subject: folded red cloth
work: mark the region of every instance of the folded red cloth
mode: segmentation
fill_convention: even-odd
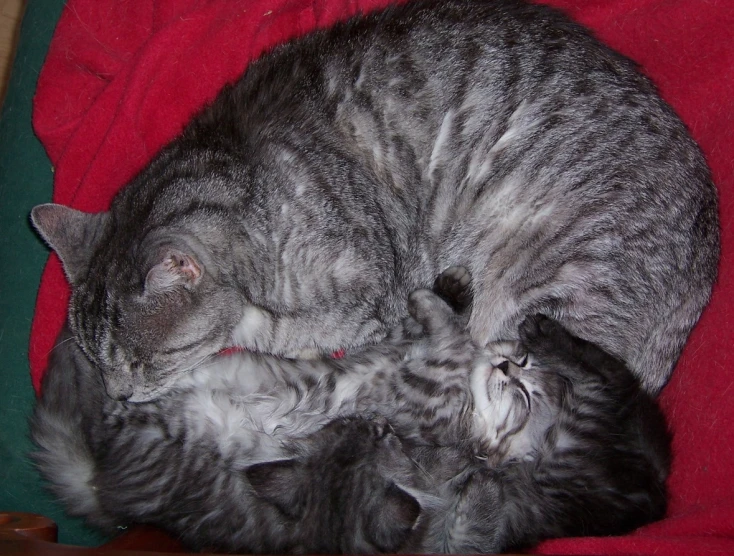
[[[196,110],[214,97],[222,85],[237,78],[249,61],[274,44],[363,11],[386,5],[388,0],[249,0],[245,2],[212,0],[69,0],[64,10],[39,79],[34,105],[34,127],[55,168],[54,201],[88,211],[104,211],[116,191],[177,133]],[[535,550],[546,553],[734,553],[734,387],[728,360],[734,359],[734,327],[729,328],[727,315],[734,314],[733,265],[728,265],[732,228],[728,222],[734,182],[734,10],[728,0],[548,0],[594,30],[601,39],[639,62],[691,129],[706,154],[722,197],[723,261],[714,300],[697,327],[661,400],[675,435],[673,471],[669,482],[671,497],[668,518],[625,537],[547,541]],[[69,292],[59,262],[53,255],[43,273],[30,344],[31,377],[37,392],[55,338],[64,319]]]

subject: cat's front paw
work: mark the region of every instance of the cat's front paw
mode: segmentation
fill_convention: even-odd
[[[463,312],[471,306],[473,299],[473,294],[471,288],[471,276],[469,272],[465,267],[457,266],[446,268],[436,279],[433,286],[433,291],[447,303],[457,312]]]
[[[426,289],[421,289],[413,292],[409,295],[408,302],[408,309],[410,314],[418,324],[422,326],[425,333],[431,335],[449,326],[455,316],[454,311],[436,294],[430,290]]]

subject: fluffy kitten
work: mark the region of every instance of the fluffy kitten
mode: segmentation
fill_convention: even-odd
[[[524,369],[506,360],[495,367],[480,365],[473,369],[474,383],[482,376],[480,390],[472,389],[475,399],[490,400],[493,410],[476,417],[474,435],[484,432],[494,450],[484,454],[467,451],[465,446],[427,446],[404,440],[402,449],[421,471],[407,476],[400,456],[393,459],[401,497],[390,501],[395,515],[409,515],[414,508],[406,494],[419,503],[421,510],[408,534],[400,537],[399,553],[491,553],[523,549],[550,537],[620,535],[664,516],[666,505],[665,481],[670,467],[670,438],[662,413],[631,372],[620,362],[593,345],[569,334],[558,323],[539,315],[525,319],[518,334],[531,351],[531,365]],[[263,463],[262,469],[276,468],[260,486],[267,487],[267,500],[281,508],[292,492],[315,488],[314,479],[321,472],[294,462],[287,475],[278,473],[276,464]],[[311,493],[316,499],[339,500],[337,512],[355,511],[348,499],[335,498],[331,482]],[[323,461],[328,477],[340,476],[347,481],[355,470]],[[358,485],[349,491],[357,505],[364,503],[364,489]]]
[[[493,519],[471,521],[465,525],[484,544],[493,533],[493,544],[502,550],[526,546],[546,538],[569,536],[592,536],[622,534],[664,516],[667,501],[665,483],[670,467],[670,437],[663,415],[651,397],[625,365],[596,346],[570,334],[557,323],[540,314],[523,321],[519,331],[521,342],[530,352],[530,367],[523,369],[510,361],[491,371],[487,384],[487,398],[499,418],[493,430],[506,431],[507,438],[497,435],[499,447],[504,443],[504,461],[472,476],[462,492],[460,504],[469,515],[490,515]],[[464,552],[482,549],[480,544],[461,546]],[[474,389],[475,403],[479,404],[480,394]],[[492,435],[493,427],[488,426],[487,434]]]
[[[147,403],[119,402],[106,396],[99,371],[87,359],[67,331],[59,340],[31,425],[39,468],[68,510],[105,529],[134,522],[159,525],[195,548],[264,552],[494,552],[557,535],[622,533],[663,515],[669,453],[668,439],[662,415],[626,367],[599,349],[567,333],[560,325],[538,315],[524,320],[520,330],[523,346],[531,351],[523,368],[505,358],[505,343],[493,351],[476,347],[465,328],[466,315],[458,315],[433,292],[423,290],[412,293],[408,307],[415,319],[400,327],[383,343],[341,360],[289,361],[247,352],[220,358],[180,378],[164,396]],[[471,300],[465,273],[453,268],[439,279],[439,292],[460,307]]]
[[[90,215],[52,204],[33,209],[33,224],[61,258],[73,290],[68,322],[81,349],[101,369],[109,396],[143,402],[162,394],[188,367],[230,345],[287,356],[350,350],[381,340],[406,314],[407,293],[428,285],[441,268],[466,265],[474,278],[475,303],[470,322],[470,334],[479,344],[514,337],[524,315],[543,312],[627,363],[648,391],[656,393],[665,383],[689,333],[708,300],[717,269],[719,239],[716,195],[704,159],[683,125],[633,63],[597,42],[585,30],[551,8],[517,1],[415,0],[308,35],[273,49],[255,62],[114,198],[109,212]]]

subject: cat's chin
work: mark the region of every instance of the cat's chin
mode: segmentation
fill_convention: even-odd
[[[160,398],[163,393],[154,392],[152,393],[134,394],[124,402],[137,404],[148,403],[153,402],[159,398]]]
[[[319,359],[323,356],[318,349],[314,348],[306,348],[297,352],[296,359],[313,360]]]
[[[123,401],[127,403],[141,404],[154,402],[182,385],[180,380],[185,376],[192,373],[179,373],[171,376],[168,380],[149,389],[142,389],[138,388],[134,390],[131,396]]]
[[[136,391],[128,398],[123,402],[137,404],[141,404],[154,402],[164,396],[169,392],[174,389],[174,384],[173,381],[157,387],[154,389],[146,391]]]

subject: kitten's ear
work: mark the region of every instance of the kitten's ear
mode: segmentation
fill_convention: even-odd
[[[31,220],[36,230],[61,259],[66,274],[70,282],[74,284],[81,279],[88,269],[92,255],[109,221],[109,213],[90,214],[56,204],[43,204],[33,208],[31,212]]]
[[[278,461],[256,464],[248,468],[245,473],[253,489],[255,496],[273,505],[283,514],[290,519],[297,520],[303,517],[306,507],[306,497],[304,491],[304,470],[302,464],[294,460],[282,460]]]
[[[203,267],[192,254],[176,249],[170,249],[164,252],[162,260],[155,265],[148,271],[145,284],[146,291],[156,293],[172,289],[181,286],[192,287],[198,283],[203,273]]]
[[[420,514],[421,508],[419,502],[410,494],[391,482],[385,492],[383,500],[376,504],[368,517],[366,535],[369,541],[383,553],[393,553],[398,551],[407,541]]]

